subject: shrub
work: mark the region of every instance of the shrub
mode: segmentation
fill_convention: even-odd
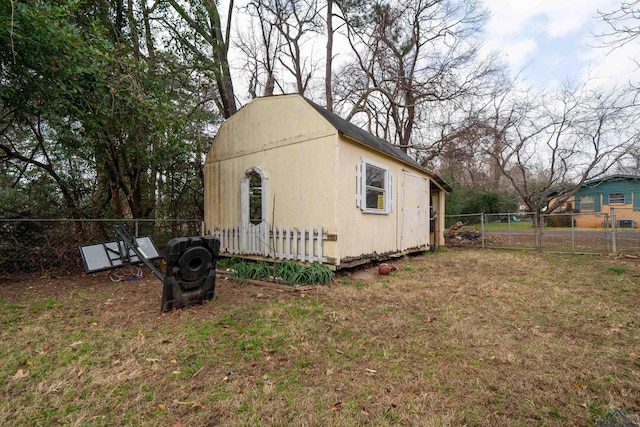
[[[293,262],[278,262],[275,266],[275,276],[288,284],[328,284],[334,277],[334,272],[328,267],[321,264],[312,264],[307,266]],[[236,258],[224,259],[218,262],[219,268],[227,268],[234,271],[236,277],[246,279],[262,280],[272,278],[274,267],[268,263],[262,262],[252,262],[243,260]]]

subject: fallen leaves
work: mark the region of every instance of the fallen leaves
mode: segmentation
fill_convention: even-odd
[[[174,405],[188,405],[193,409],[197,408],[204,409],[203,405],[197,401],[180,401],[176,399],[173,402]]]

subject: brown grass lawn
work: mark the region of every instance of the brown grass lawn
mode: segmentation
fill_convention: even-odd
[[[392,276],[377,276],[374,269],[339,276],[332,285],[302,292],[288,292],[218,279],[214,300],[206,305],[161,315],[162,284],[149,273],[141,281],[113,283],[105,275],[7,280],[0,286],[0,359],[0,425],[131,426],[201,426],[224,425],[307,426],[404,425],[433,426],[474,426],[591,425],[610,409],[621,409],[640,416],[640,266],[637,260],[590,256],[562,256],[534,253],[491,251],[449,251],[400,260]]]

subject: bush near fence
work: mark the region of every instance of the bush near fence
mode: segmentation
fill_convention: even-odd
[[[115,240],[114,227],[119,224],[124,224],[128,232],[134,237],[149,236],[162,254],[168,241],[173,237],[197,236],[202,235],[202,221],[187,219],[170,220],[162,219],[115,220],[99,219],[70,220],[64,219],[50,220],[46,219],[0,219],[0,274],[5,274],[62,271],[75,273],[85,271],[79,249],[80,246],[95,243],[101,243]]]

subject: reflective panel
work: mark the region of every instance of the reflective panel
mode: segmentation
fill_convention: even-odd
[[[87,273],[93,273],[120,267],[124,265],[141,263],[142,262],[132,250],[127,251],[121,242],[122,247],[120,248],[117,241],[104,243],[81,246],[80,249],[84,264]],[[138,248],[147,259],[153,260],[161,258],[156,247],[149,237],[138,237],[136,240]]]

